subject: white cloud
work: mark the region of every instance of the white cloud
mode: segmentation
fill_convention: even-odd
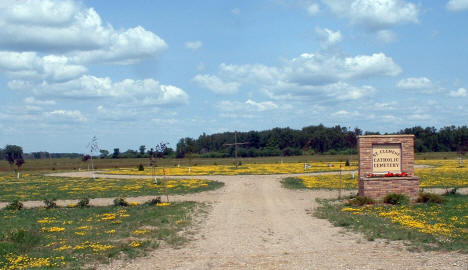
[[[264,111],[269,110],[276,109],[279,107],[274,102],[270,101],[260,102],[256,102],[250,99],[249,99],[244,103],[254,108],[258,111]]]
[[[85,122],[88,120],[87,119],[80,111],[76,110],[56,110],[49,112],[45,113],[46,117],[53,121],[57,121],[61,122],[64,121],[69,122],[67,121],[80,122]]]
[[[345,80],[374,77],[377,76],[395,76],[401,73],[401,68],[389,57],[382,53],[375,53],[371,55],[360,55],[353,57],[342,57],[334,55],[310,54],[305,53],[300,56],[291,60],[287,69],[289,81],[296,82],[300,84],[318,85],[332,83]]]
[[[241,84],[237,82],[226,82],[214,75],[210,75],[206,74],[204,75],[198,74],[192,79],[201,86],[208,89],[213,92],[217,94],[233,94],[237,92]]]
[[[351,23],[362,26],[370,30],[380,30],[388,28],[392,26],[418,22],[419,10],[415,4],[402,0],[321,0],[337,15],[349,19]]]
[[[455,90],[450,91],[449,96],[454,97],[463,97],[467,96],[467,90],[464,88],[459,88],[459,89],[455,91]]]
[[[450,10],[453,11],[461,11],[468,10],[468,0],[449,0],[446,7]]]
[[[220,75],[229,79],[232,80],[244,83],[265,83],[278,80],[278,78],[282,76],[282,71],[275,67],[270,67],[265,65],[257,64],[252,65],[248,64],[244,65],[231,65],[223,63],[219,66]]]
[[[397,40],[396,34],[392,31],[388,30],[381,30],[377,32],[377,39],[383,42],[389,43],[394,42]]]
[[[350,112],[346,110],[341,110],[334,112],[331,114],[333,117],[344,118],[356,117],[360,115],[360,113],[356,111],[352,112]]]
[[[126,79],[122,81],[114,83],[109,77],[101,78],[89,75],[85,75],[79,78],[65,82],[53,83],[43,82],[39,84],[34,84],[27,81],[16,80],[9,82],[9,87],[14,90],[28,91],[38,96],[54,96],[64,98],[114,98],[119,99],[121,103],[125,104],[142,105],[171,105],[184,104],[188,103],[188,95],[181,89],[171,85],[162,85],[157,81],[152,79],[138,80]]]
[[[226,101],[226,100],[219,102],[216,106],[219,110],[227,112],[245,112],[243,111],[252,112],[260,112],[278,109],[279,107],[275,102],[269,101],[257,102],[250,99],[248,99],[248,100],[244,102],[232,101]]]
[[[408,119],[412,120],[416,120],[418,121],[423,120],[427,120],[433,118],[428,114],[413,114],[409,115]]]
[[[202,47],[203,43],[200,41],[190,41],[185,43],[185,47],[189,49],[196,50]]]
[[[69,59],[64,56],[49,55],[41,57],[34,52],[20,52],[22,53],[7,51],[0,51],[0,70],[6,73],[9,77],[32,80],[66,81],[78,77],[86,72],[87,68],[81,65],[71,64]]]
[[[115,32],[111,33],[107,44],[101,48],[96,50],[78,52],[72,54],[72,59],[78,63],[112,63],[125,65],[137,63],[142,60],[159,54],[167,48],[165,41],[153,33],[144,29],[143,27],[139,26],[121,32]]]
[[[354,86],[348,82],[352,80],[365,79],[381,76],[395,76],[401,73],[401,68],[389,57],[382,53],[377,53],[370,55],[360,55],[353,57],[344,57],[340,55],[326,54],[309,54],[305,53],[296,58],[284,61],[282,66],[276,67],[257,64],[233,65],[221,63],[217,75],[198,75],[193,79],[204,87],[219,93],[235,93],[243,86],[258,89],[274,100],[286,100],[303,102],[307,100],[321,103],[340,102],[358,100],[372,95],[376,92],[375,88],[369,85]]]
[[[324,48],[328,48],[335,45],[343,40],[343,39],[342,35],[340,31],[335,32],[329,29],[325,28],[316,27],[315,31],[320,42],[322,47]]]
[[[317,3],[313,3],[311,4],[307,7],[307,11],[309,15],[314,16],[316,16],[320,11],[320,7]]]
[[[53,100],[38,100],[33,97],[28,97],[24,99],[24,102],[27,104],[43,106],[46,105],[54,105],[57,103]]]
[[[409,78],[404,79],[400,80],[397,84],[397,87],[401,89],[415,91],[425,93],[432,93],[438,90],[438,88],[431,80],[426,77],[411,77]]]
[[[12,51],[29,51],[66,54],[75,63],[102,62],[125,64],[135,63],[142,59],[155,55],[167,48],[167,44],[161,38],[139,26],[125,30],[116,30],[109,24],[103,24],[101,18],[93,8],[87,8],[75,1],[47,0],[36,0],[24,1],[6,0],[0,4],[0,49]]]

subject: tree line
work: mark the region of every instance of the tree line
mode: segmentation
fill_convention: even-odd
[[[167,143],[156,144],[155,147],[148,148],[143,144],[136,150],[129,149],[122,153],[119,148],[114,148],[112,152],[99,148],[99,155],[95,158],[147,158],[155,156],[159,158],[167,157],[178,158],[192,158],[196,157],[209,158],[234,157],[235,146],[225,144],[232,144],[236,135],[238,143],[246,143],[238,147],[238,156],[243,157],[276,156],[309,155],[317,153],[322,154],[357,154],[357,138],[361,135],[379,135],[379,132],[362,131],[358,128],[351,129],[339,126],[329,127],[322,125],[308,126],[301,129],[277,128],[261,131],[235,132],[227,132],[208,135],[204,133],[196,139],[188,137],[179,139],[175,150],[169,147]],[[415,152],[451,152],[458,151],[464,153],[468,150],[468,126],[457,127],[453,126],[444,127],[439,130],[433,127],[417,127],[406,128],[392,134],[415,134]],[[24,163],[24,159],[45,159],[66,157],[71,158],[83,158],[87,155],[76,153],[49,153],[44,151],[25,154],[20,146],[12,145],[7,145],[4,149],[0,148],[0,157],[9,161],[10,166],[14,166],[17,161],[20,166]]]
[[[247,143],[238,147],[238,155],[242,157],[275,156],[284,156],[310,154],[318,153],[323,154],[357,154],[357,138],[361,135],[381,135],[377,132],[363,131],[359,128],[349,129],[338,125],[334,127],[326,127],[322,125],[316,126],[308,126],[301,129],[281,128],[275,128],[270,130],[241,132],[227,132],[208,135],[204,133],[195,139],[189,137],[180,139],[177,145],[175,153],[177,158],[182,158],[188,154],[203,157],[230,157],[234,156],[235,147],[225,145],[234,143],[234,137],[237,136],[237,142]],[[468,126],[457,127],[453,126],[444,127],[438,130],[433,127],[417,127],[407,128],[394,133],[384,133],[388,134],[415,134],[415,152],[440,152],[459,151],[466,152],[468,148]]]

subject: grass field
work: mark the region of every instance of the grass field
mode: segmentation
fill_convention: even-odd
[[[318,154],[311,155],[284,157],[279,156],[275,157],[243,158],[238,159],[244,164],[280,163],[282,159],[284,163],[297,162],[301,163],[308,162],[345,162],[346,160],[357,161],[357,155],[325,155]],[[33,171],[70,170],[87,169],[90,163],[85,163],[78,159],[63,158],[59,159],[53,159],[27,160],[23,166],[22,170],[27,171]],[[157,160],[157,165],[165,167],[175,167],[179,165],[185,167],[203,165],[230,165],[234,164],[234,158],[195,158],[191,160],[187,159],[176,159],[169,158]],[[136,159],[95,159],[94,164],[97,169],[112,168],[135,168],[142,163],[145,167],[149,167],[149,160],[146,158]],[[415,158],[418,160],[445,159],[456,159],[457,155],[455,152],[440,152],[436,153],[417,153]],[[0,160],[0,171],[10,171],[8,163],[4,160]]]
[[[468,187],[468,165],[460,168],[457,160],[418,160],[417,164],[424,164],[434,166],[429,168],[421,168],[415,169],[415,175],[420,177],[420,188],[434,188],[439,187],[441,188]],[[338,175],[322,175],[318,176],[300,176],[292,178],[283,179],[283,185],[288,188],[299,189],[338,189],[340,176]],[[341,177],[341,187],[344,189],[358,189],[358,179],[357,174],[353,175],[345,172]]]
[[[21,201],[32,200],[55,199],[75,199],[86,198],[109,197],[121,197],[151,195],[160,195],[165,194],[165,187],[164,182],[161,178],[156,185],[153,179],[104,179],[55,177],[45,176],[39,173],[26,173],[19,179],[9,173],[0,173],[0,201],[11,201],[16,199]],[[167,178],[167,194],[184,194],[216,189],[224,185],[222,182],[197,179],[173,179]]]
[[[104,263],[122,252],[132,257],[158,247],[162,240],[172,246],[177,246],[187,240],[178,233],[191,223],[192,214],[203,210],[203,205],[190,202],[161,204],[161,206],[145,205],[130,207],[118,207],[114,206],[104,207],[48,209],[30,209],[14,211],[0,210],[0,270],[13,269],[72,269],[85,268],[97,262]]]
[[[327,219],[332,223],[337,226],[345,227],[353,230],[363,232],[369,241],[378,238],[393,240],[406,240],[411,241],[413,247],[419,248],[439,250],[439,249],[454,250],[458,250],[465,253],[468,252],[468,195],[452,195],[448,196],[444,196],[446,200],[444,204],[418,204],[398,206],[378,205],[359,207],[349,207],[344,204],[326,200],[319,200],[321,206],[317,208],[315,215],[321,218]]]

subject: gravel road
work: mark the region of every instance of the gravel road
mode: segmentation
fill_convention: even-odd
[[[117,260],[108,265],[97,267],[101,269],[278,269],[436,269],[468,269],[468,254],[442,252],[429,252],[415,253],[407,251],[402,243],[397,242],[387,243],[383,240],[367,241],[359,234],[344,231],[331,225],[328,221],[316,218],[307,213],[317,206],[315,198],[328,198],[337,196],[337,191],[295,191],[282,188],[279,180],[285,176],[209,176],[210,179],[226,182],[225,187],[214,191],[186,196],[186,199],[209,202],[212,206],[207,218],[199,224],[194,240],[179,249],[164,247],[156,250],[143,257],[132,260]]]

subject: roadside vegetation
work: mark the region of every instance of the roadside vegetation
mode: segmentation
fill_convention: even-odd
[[[9,173],[0,173],[0,201],[11,201],[16,200],[25,201],[30,200],[59,199],[74,199],[89,198],[141,196],[146,195],[162,195],[166,193],[166,186],[163,178],[158,178],[158,183],[155,183],[154,179],[135,179],[81,178],[59,177],[45,176],[39,173],[26,173],[19,179]],[[193,193],[216,189],[224,185],[222,182],[200,179],[173,179],[167,178],[167,194],[182,194]]]
[[[161,203],[154,205],[147,204],[138,206],[120,207],[115,206],[103,207],[61,208],[46,209],[42,208],[15,210],[0,210],[0,269],[73,269],[88,268],[96,263],[105,263],[117,256],[131,258],[157,248],[163,242],[176,247],[187,241],[187,237],[179,233],[191,224],[193,215],[203,212],[204,205],[191,202],[181,203]]]
[[[364,203],[360,206],[353,205],[352,201],[318,200],[320,205],[313,214],[320,218],[328,219],[333,225],[364,233],[367,240],[372,241],[378,238],[392,240],[401,240],[411,249],[437,250],[441,249],[458,251],[468,253],[468,195],[448,195],[442,196],[430,195],[426,193],[420,201],[426,201],[425,203],[405,204],[403,199],[399,205]],[[442,197],[441,201],[438,197]]]
[[[468,165],[461,167],[458,160],[444,160],[419,160],[415,163],[420,164],[429,165],[432,167],[415,169],[415,175],[420,177],[420,188],[459,188],[468,187]],[[303,189],[337,189],[340,187],[339,183],[340,177],[339,175],[308,175],[304,176],[300,176],[284,179],[282,182],[284,187],[288,188]],[[348,172],[343,172],[341,178],[341,189],[358,189],[358,178],[357,173],[353,175]]]

